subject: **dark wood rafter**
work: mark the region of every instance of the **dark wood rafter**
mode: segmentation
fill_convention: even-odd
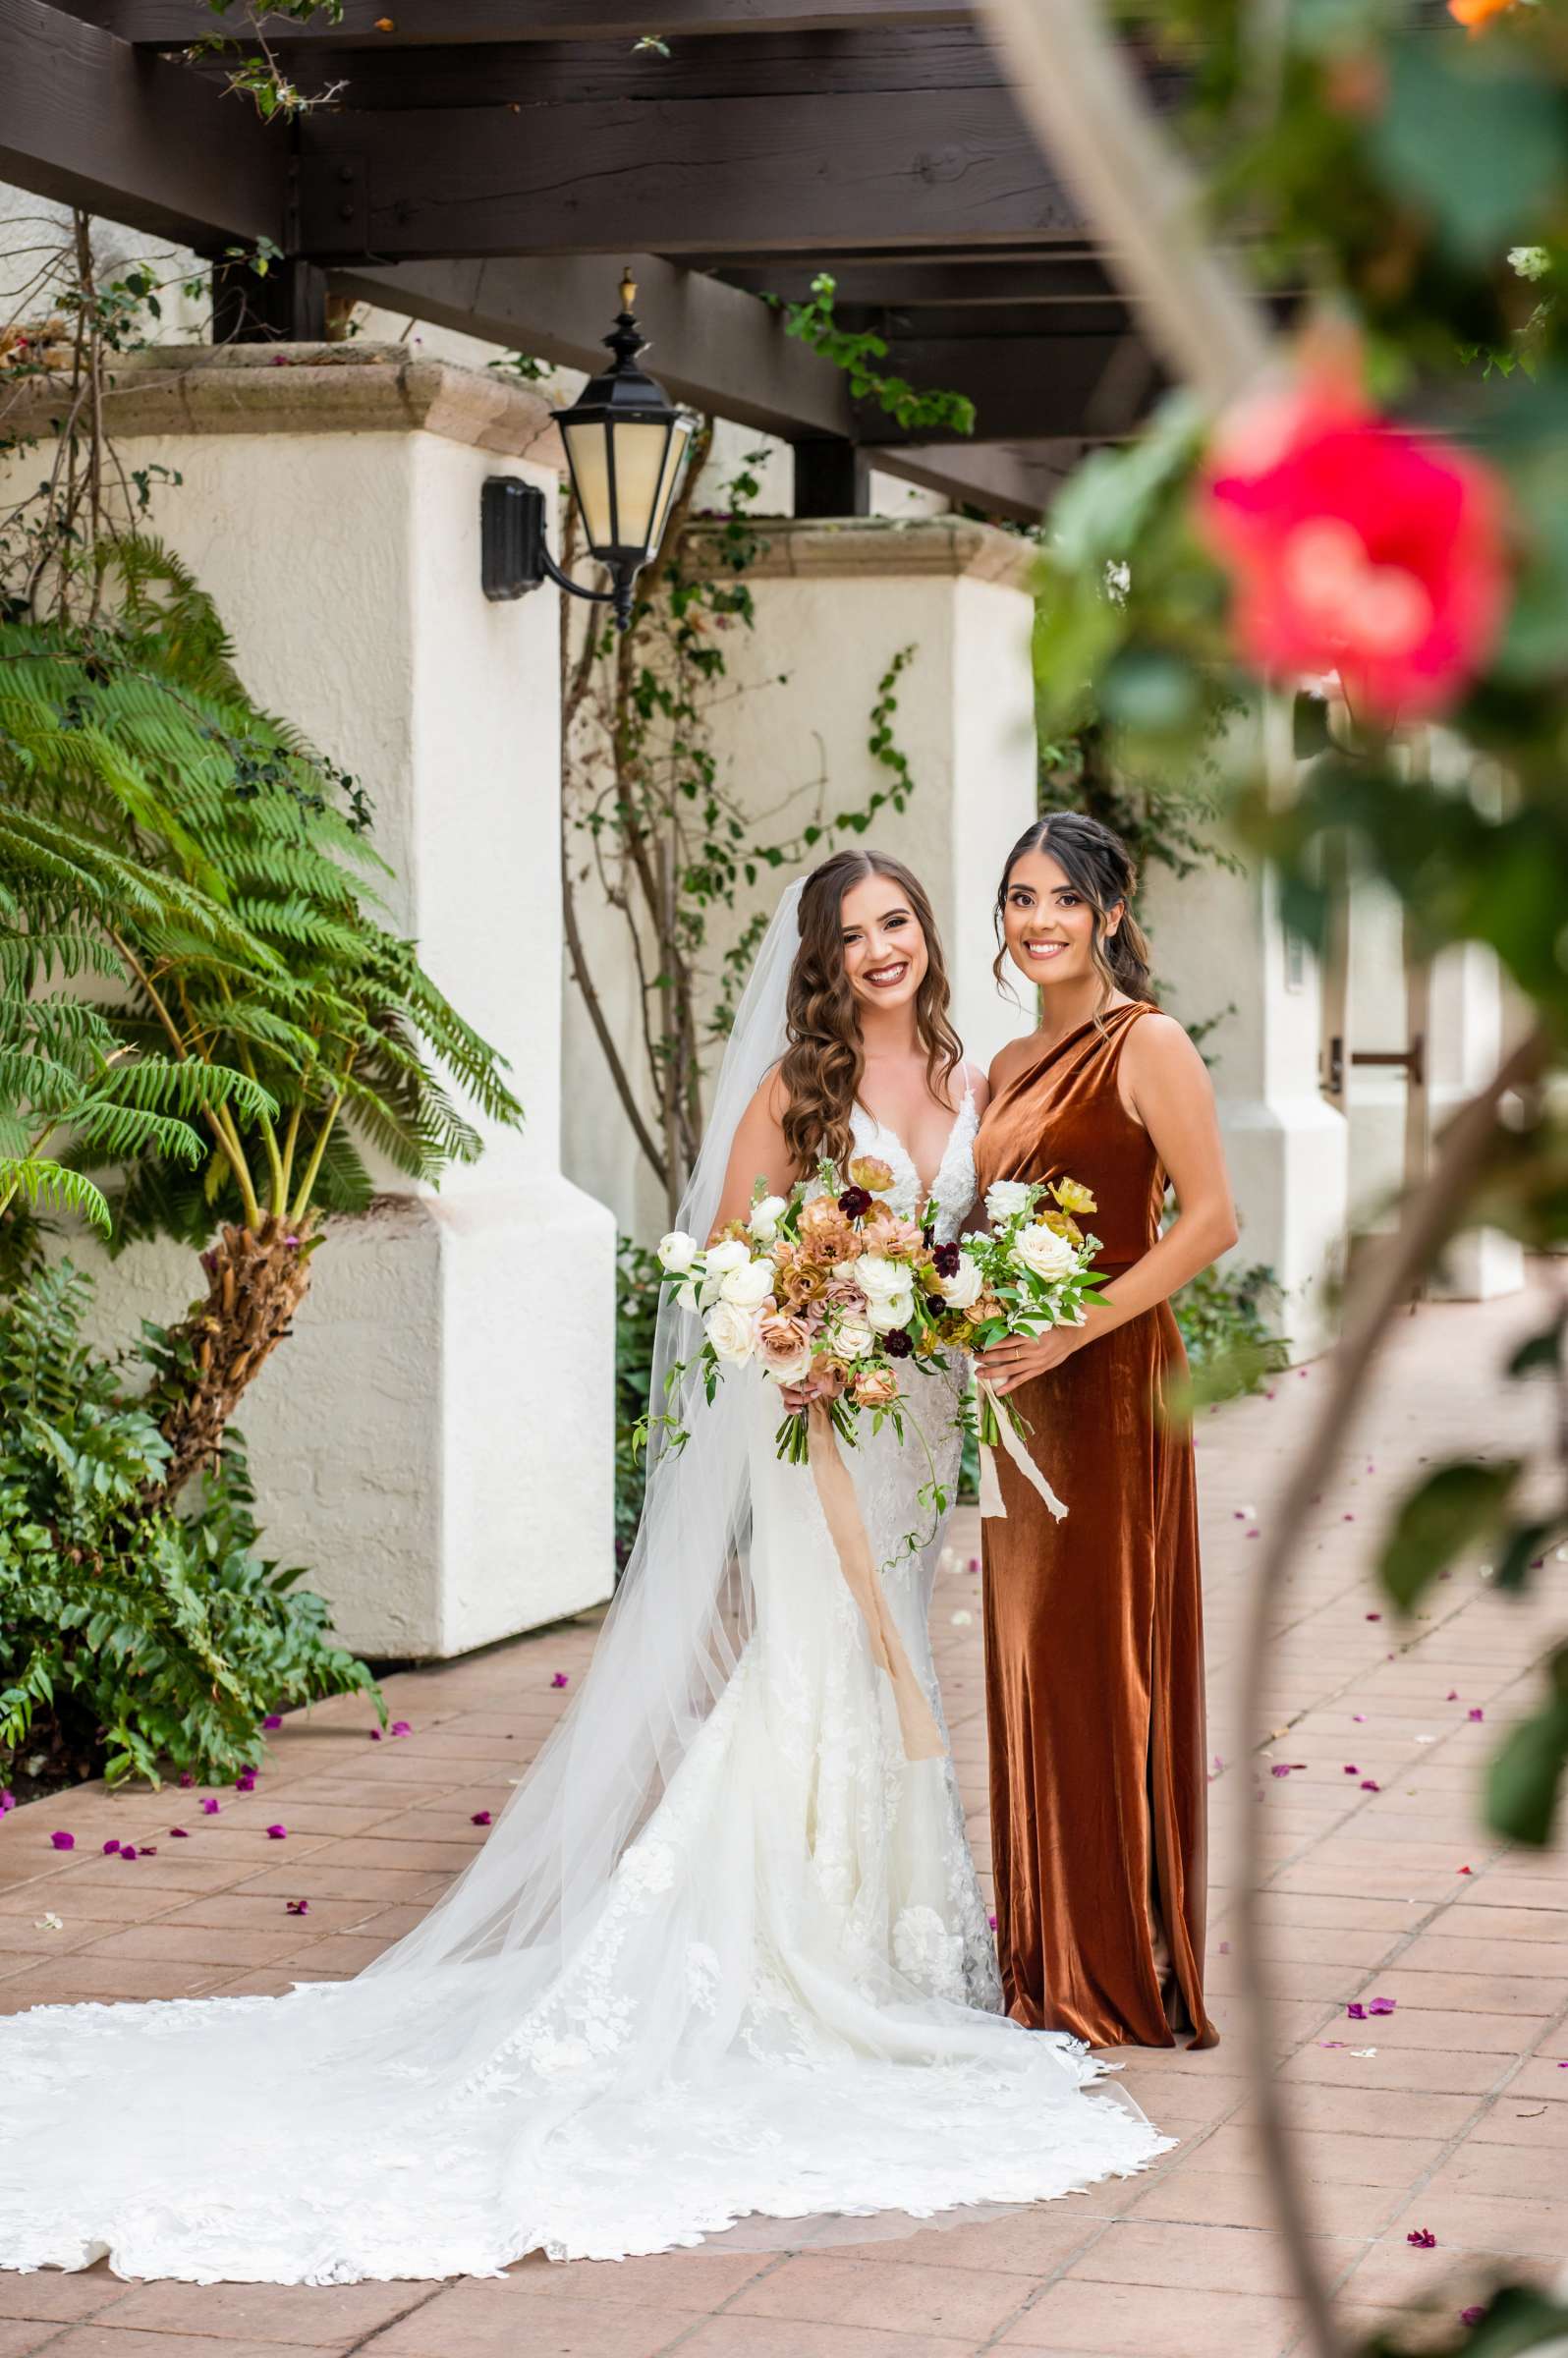
[[[651,30],[670,38],[698,33],[750,37],[772,32],[827,31],[872,28],[897,30],[966,22],[971,10],[960,0],[659,0],[655,27],[641,0],[345,0],[342,26],[277,24],[276,32],[294,46],[358,45],[392,48],[510,41],[568,40],[635,41]],[[161,47],[180,47],[213,31],[215,19],[202,0],[69,0],[73,14],[129,40]]]
[[[225,28],[201,0],[0,0],[0,179],[193,245],[219,261],[214,309],[219,335],[309,341],[325,332],[329,304],[360,299],[565,365],[597,367],[619,265],[631,259],[659,375],[683,402],[792,441],[808,510],[863,508],[871,465],[1013,519],[1033,518],[1077,449],[1130,431],[1159,381],[1082,209],[1034,143],[988,43],[964,8],[922,1],[674,0],[659,16],[669,54],[642,49],[643,1],[486,0],[346,0],[343,26],[269,27],[308,80],[346,78],[335,104],[269,126],[223,86],[225,65],[154,54]],[[800,301],[820,269],[835,277],[837,323],[885,338],[884,373],[971,398],[978,416],[974,439],[900,425],[874,402],[852,402],[844,373],[810,349],[758,296]],[[225,256],[265,239],[281,253],[263,278]]]
[[[139,53],[123,41],[41,0],[0,0],[0,180],[210,253],[228,242],[287,241],[290,159],[286,144],[215,86],[174,64]]]

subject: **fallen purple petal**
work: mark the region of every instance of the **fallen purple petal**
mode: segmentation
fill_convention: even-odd
[[[551,1682],[552,1689],[564,1689],[569,1683],[569,1674],[558,1671],[552,1675]]]
[[[1361,1789],[1375,1793],[1380,1791],[1380,1786],[1375,1779],[1361,1779]]]
[[[1468,1712],[1468,1719],[1474,1722],[1483,1720],[1484,1715],[1483,1708],[1471,1708]]]
[[[1396,2009],[1396,2001],[1385,1996],[1376,1996],[1368,2001],[1367,2010],[1368,2016],[1385,2016],[1392,2015]]]
[[[0,1818],[19,1806],[15,1794],[8,1788],[0,1788]]]
[[[381,1730],[377,1729],[372,1729],[368,1732],[369,1736],[369,1740],[378,1742],[382,1740]]]
[[[1406,2239],[1408,2244],[1423,2249],[1430,2249],[1435,2248],[1437,2240],[1433,2232],[1426,2227],[1408,2231]]]
[[[269,1839],[281,1840],[287,1837],[287,1827],[279,1823],[266,1827],[265,1831]]]
[[[209,1796],[202,1798],[199,1805],[202,1812],[208,1815],[219,1814],[220,1804],[216,1798]]]
[[[263,1730],[271,1730],[280,1727],[282,1723],[282,1713],[268,1713],[262,1719],[260,1723]]]
[[[57,1830],[51,1833],[51,1844],[54,1849],[61,1851],[68,1851],[75,1848],[75,1837],[73,1833],[63,1830]]]
[[[1343,1773],[1354,1776],[1359,1774],[1359,1770],[1357,1766],[1352,1764],[1348,1764],[1344,1766]]]
[[[106,1855],[117,1853],[121,1848],[120,1839],[111,1837],[105,1840],[102,1845],[102,1852]]]
[[[1454,1701],[1459,1699],[1457,1690],[1450,1690],[1444,1700],[1450,1701]]]
[[[135,1861],[140,1854],[136,1845],[124,1842],[119,1849],[118,1856],[124,1861]]]
[[[286,1910],[290,1915],[304,1917],[308,1911],[308,1901],[304,1899],[290,1901],[286,1903]]]
[[[186,1770],[180,1772],[177,1779],[178,1785],[182,1788],[188,1789],[194,1786],[196,1780],[193,1772]]]
[[[1380,1621],[1382,1617],[1380,1611],[1371,1611],[1366,1614],[1365,1618],[1371,1622],[1376,1622]]]
[[[188,1830],[181,1826],[174,1826],[169,1829],[171,1838],[190,1838]]]
[[[400,1719],[391,1722],[389,1732],[392,1737],[406,1737],[413,1733],[412,1725],[409,1721]]]
[[[1346,2013],[1349,2019],[1362,2020],[1366,2019],[1366,2008],[1361,2002],[1349,2002],[1346,2007]]]
[[[1358,1723],[1364,1723],[1366,1718],[1366,1714],[1358,1712],[1352,1714],[1353,1720]]]

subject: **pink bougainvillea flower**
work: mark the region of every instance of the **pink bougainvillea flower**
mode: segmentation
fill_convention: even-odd
[[[0,1788],[0,1819],[19,1806],[15,1794],[8,1788]]]
[[[1436,2247],[1437,2238],[1431,2230],[1425,2228],[1418,2228],[1408,2232],[1406,2239],[1408,2244],[1423,2249],[1432,2249]]]
[[[120,1839],[111,1837],[105,1840],[102,1845],[102,1853],[107,1855],[119,1852],[121,1848]]]
[[[304,1917],[308,1911],[308,1902],[305,1899],[287,1901],[285,1911],[294,1916]]]
[[[1367,404],[1344,354],[1317,351],[1284,383],[1276,382],[1239,405],[1216,433],[1201,504],[1202,527],[1233,579],[1235,631],[1244,656],[1260,671],[1295,678],[1337,672],[1352,706],[1385,722],[1430,716],[1452,707],[1485,661],[1500,632],[1507,595],[1502,485],[1491,471],[1437,437],[1413,433],[1377,416]]]
[[[1359,1775],[1358,1766],[1352,1764],[1348,1764],[1344,1766],[1343,1772],[1348,1775]]]
[[[569,1683],[569,1674],[558,1671],[552,1675],[551,1682],[552,1689],[564,1689]]]
[[[1471,1708],[1468,1712],[1468,1719],[1473,1722],[1482,1721],[1484,1715],[1483,1708]]]
[[[152,1857],[157,1855],[157,1846],[153,1844],[142,1844],[140,1855],[146,1857]]]
[[[412,1723],[403,1719],[391,1721],[389,1732],[392,1737],[407,1737],[413,1733]]]
[[[174,1826],[169,1829],[171,1838],[190,1838],[188,1830],[181,1826]]]
[[[238,1792],[247,1793],[253,1791],[257,1780],[255,1769],[248,1768],[240,1772],[235,1781],[235,1788]]]
[[[1374,2017],[1391,2015],[1396,2010],[1396,2000],[1383,1996],[1376,1996],[1368,2001],[1367,2010],[1369,2016]]]
[[[282,1726],[282,1713],[270,1713],[263,1716],[260,1724],[263,1730],[272,1730]]]
[[[1349,2002],[1346,2007],[1346,2013],[1348,2018],[1356,2020],[1366,2020],[1366,2008],[1361,2002]]]
[[[1375,1793],[1380,1791],[1380,1786],[1377,1781],[1364,1777],[1361,1781],[1361,1789]]]
[[[122,1861],[134,1861],[140,1855],[136,1845],[128,1843],[121,1843],[118,1854]]]
[[[472,1814],[471,1823],[482,1826],[491,1825],[493,1821],[492,1814],[489,1810],[482,1810]]]
[[[67,1830],[54,1830],[50,1837],[52,1847],[59,1851],[69,1851],[75,1848],[75,1835]]]
[[[199,1805],[202,1812],[208,1815],[219,1814],[220,1804],[215,1797],[208,1796],[202,1798]]]
[[[281,1824],[276,1824],[266,1827],[265,1831],[269,1839],[280,1840],[287,1838],[287,1827]]]
[[[196,1782],[193,1772],[186,1770],[179,1773],[177,1781],[179,1786],[184,1789],[190,1789]]]

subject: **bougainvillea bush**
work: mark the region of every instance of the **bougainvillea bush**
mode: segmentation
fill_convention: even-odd
[[[0,1784],[60,1782],[82,1774],[230,1777],[261,1761],[265,1715],[328,1693],[362,1689],[379,1703],[368,1669],[332,1642],[327,1605],[297,1584],[302,1575],[260,1557],[243,1450],[234,1434],[188,1513],[139,1511],[145,1492],[158,1487],[169,1445],[135,1393],[134,1371],[93,1351],[81,1335],[91,1283],[68,1264],[34,1272],[0,1308]]]

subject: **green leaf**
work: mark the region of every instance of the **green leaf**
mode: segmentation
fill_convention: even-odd
[[[1369,134],[1372,156],[1400,196],[1430,214],[1450,251],[1469,263],[1487,260],[1513,238],[1528,238],[1561,193],[1566,124],[1558,90],[1544,74],[1521,71],[1484,44],[1440,42],[1424,32],[1406,37],[1391,50],[1388,100]]]
[[[1522,1469],[1519,1461],[1455,1460],[1435,1470],[1402,1502],[1383,1545],[1377,1572],[1385,1592],[1405,1610],[1410,1611],[1428,1584],[1471,1544],[1492,1529],[1500,1517]]]
[[[1542,1848],[1550,1841],[1559,1787],[1568,1758],[1568,1647],[1558,1649],[1550,1664],[1551,1693],[1543,1706],[1529,1718],[1516,1725],[1491,1763],[1486,1785],[1486,1819],[1494,1829],[1517,1842]]]

